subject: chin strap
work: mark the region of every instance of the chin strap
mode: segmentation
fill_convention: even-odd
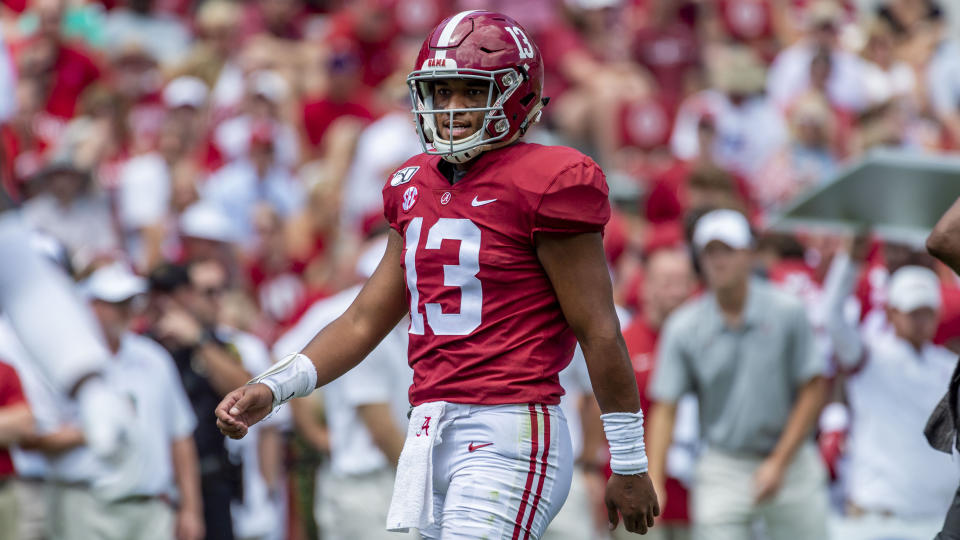
[[[530,112],[520,126],[518,133],[520,136],[524,135],[528,128],[533,124],[539,122],[542,113],[542,109],[549,103],[551,97],[543,97],[540,101]]]

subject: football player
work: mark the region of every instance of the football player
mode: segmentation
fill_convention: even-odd
[[[639,398],[614,307],[601,236],[610,214],[606,181],[597,164],[576,150],[518,142],[548,102],[542,95],[544,68],[539,50],[523,28],[508,16],[486,11],[464,11],[441,22],[426,39],[408,81],[423,153],[407,161],[383,188],[385,215],[393,229],[381,264],[345,314],[322,330],[299,354],[293,354],[224,399],[216,411],[221,431],[236,438],[282,403],[332,381],[356,365],[409,312],[409,361],[415,372],[409,395],[413,407],[387,524],[388,529],[418,528],[425,538],[538,539],[566,498],[573,468],[568,429],[558,405],[563,391],[556,376],[569,362],[578,340],[583,349],[611,449],[613,474],[607,486],[606,502],[612,527],[622,518],[627,530],[645,533],[660,510],[648,475]]]

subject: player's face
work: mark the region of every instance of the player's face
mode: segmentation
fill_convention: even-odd
[[[433,101],[435,109],[450,109],[479,108],[487,106],[490,89],[490,84],[484,81],[465,79],[443,79],[435,82],[433,86]],[[439,137],[444,140],[457,140],[465,138],[481,129],[485,114],[484,110],[474,112],[458,112],[453,114],[452,130],[450,114],[436,114],[435,119]]]
[[[888,309],[888,317],[897,335],[919,348],[933,340],[939,323],[939,312],[926,306],[909,312],[904,312],[894,309]]]
[[[706,245],[700,253],[700,259],[706,281],[710,287],[715,290],[726,289],[740,285],[749,278],[751,259],[751,250],[735,249],[719,241],[713,241]]]

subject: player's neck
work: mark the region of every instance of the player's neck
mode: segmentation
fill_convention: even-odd
[[[437,167],[452,185],[463,179],[478,158],[474,158],[469,161],[462,163],[451,163],[441,159]]]

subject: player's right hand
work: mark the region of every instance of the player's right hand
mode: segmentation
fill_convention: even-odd
[[[239,439],[245,436],[250,427],[264,418],[272,411],[274,399],[272,391],[265,385],[261,383],[245,385],[227,394],[217,407],[215,411],[218,427],[223,434],[234,439]]]
[[[611,529],[615,528],[618,522],[618,510],[623,519],[625,528],[630,532],[645,534],[649,528],[653,527],[656,517],[660,515],[660,510],[655,490],[648,474],[626,475],[613,474],[608,481],[605,500],[608,512]]]

